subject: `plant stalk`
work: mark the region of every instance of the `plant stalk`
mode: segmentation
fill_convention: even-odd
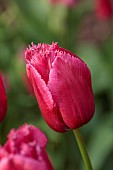
[[[82,137],[80,133],[79,129],[74,129],[76,130],[73,130],[75,137],[77,141],[78,146],[82,156],[86,170],[93,170],[93,169],[89,156],[86,148]]]

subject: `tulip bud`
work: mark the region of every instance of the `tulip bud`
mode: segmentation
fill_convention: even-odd
[[[2,121],[6,114],[7,110],[7,99],[4,86],[3,83],[1,75],[0,76],[0,123]]]
[[[27,49],[25,53],[26,63],[26,68],[28,77],[33,87],[40,109],[45,120],[50,127],[56,131],[60,132],[64,132],[70,129],[75,129],[80,127],[90,121],[93,116],[95,108],[91,82],[91,76],[90,71],[85,63],[81,59],[71,52],[58,46],[58,43],[52,43],[52,45],[44,44],[40,44],[36,45],[32,44],[32,46]]]
[[[96,9],[96,10],[98,17],[104,20],[109,19],[113,16],[113,5],[111,1],[112,0],[96,0],[95,4],[96,3],[95,5]]]
[[[36,127],[31,125],[26,124],[16,130],[14,129],[11,130],[8,136],[8,139],[4,145],[5,146],[0,147],[0,170],[53,170],[51,163],[46,152],[46,148],[47,140],[46,136],[37,128]]]

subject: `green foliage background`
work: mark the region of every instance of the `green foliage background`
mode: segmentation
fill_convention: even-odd
[[[24,55],[24,51],[28,45],[32,42],[36,44],[40,42],[51,43],[52,41],[60,43],[59,45],[70,50],[82,58],[86,62],[90,69],[92,74],[92,81],[95,99],[96,110],[93,119],[88,124],[81,128],[81,132],[85,140],[86,145],[93,163],[95,170],[113,170],[113,96],[113,18],[108,21],[103,21],[98,18],[94,10],[94,5],[93,1],[87,0],[81,1],[71,9],[61,5],[53,6],[46,0],[0,0],[0,70],[4,75],[4,82],[5,82],[8,99],[8,112],[2,124],[0,124],[0,143],[3,144],[11,128],[16,128],[25,123],[30,123],[35,125],[41,129],[48,136],[48,141],[47,150],[55,170],[73,170],[75,169],[80,170],[84,169],[81,157],[75,140],[72,131],[63,134],[57,133],[48,127],[41,115],[35,97],[29,93],[26,81],[26,77]]]

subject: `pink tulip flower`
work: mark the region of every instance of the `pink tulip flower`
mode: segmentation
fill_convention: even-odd
[[[104,20],[109,19],[113,16],[113,5],[112,0],[96,0],[96,5],[95,3],[96,10],[98,17]]]
[[[2,79],[2,77],[0,74],[0,123],[2,121],[6,114],[7,110],[7,99],[6,95],[5,90]]]
[[[13,131],[12,129],[8,136],[8,139],[4,146],[0,148],[0,170],[53,170],[52,166],[49,160],[45,149],[46,149],[47,138],[46,137],[39,129],[31,125],[29,125],[25,124],[17,130],[13,129]]]
[[[75,129],[80,127],[90,121],[93,116],[95,108],[91,82],[91,76],[90,71],[85,63],[81,59],[71,52],[58,46],[58,43],[52,43],[52,45],[44,44],[40,44],[36,45],[32,44],[32,46],[27,49],[25,53],[26,63],[26,68],[28,77],[34,89],[34,92],[36,96],[40,109],[45,120],[52,129],[59,132],[64,132],[70,129]]]

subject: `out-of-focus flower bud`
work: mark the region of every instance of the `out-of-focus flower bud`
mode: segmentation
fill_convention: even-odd
[[[31,125],[24,124],[23,126],[16,130],[15,129],[11,130],[11,131],[8,136],[8,139],[4,146],[0,148],[0,170],[53,170],[53,169],[47,154],[46,151],[47,138],[46,137],[39,129]]]
[[[113,17],[113,5],[112,0],[96,0],[95,3],[96,3],[95,6],[98,17],[104,20],[109,19],[112,17]]]

